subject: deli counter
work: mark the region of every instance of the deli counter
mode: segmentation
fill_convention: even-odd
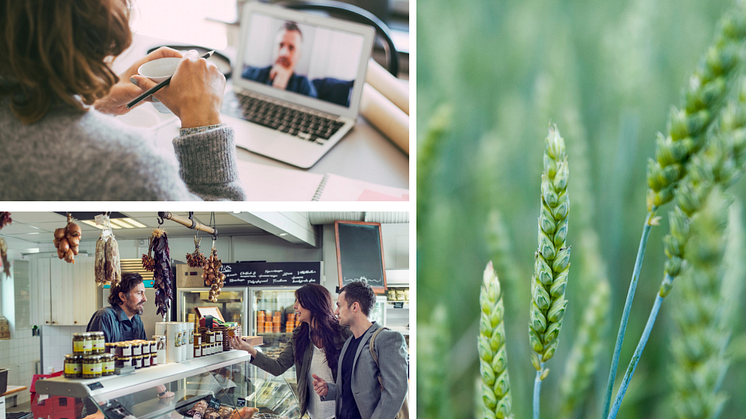
[[[64,413],[66,418],[149,419],[174,419],[193,416],[191,410],[202,400],[201,406],[208,406],[207,412],[203,413],[203,418],[226,419],[245,419],[250,411],[255,419],[299,418],[299,406],[291,383],[282,377],[275,377],[250,364],[250,355],[244,351],[233,350],[178,363],[171,363],[144,368],[122,375],[115,375],[89,379],[67,379],[61,376],[35,382],[36,402],[40,405],[47,405],[54,418]],[[163,399],[159,398],[158,393],[165,388],[176,395]]]

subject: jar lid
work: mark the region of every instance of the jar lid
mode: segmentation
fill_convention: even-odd
[[[84,337],[85,333],[74,333],[73,335],[74,339],[76,337]]]
[[[106,354],[101,355],[103,359],[108,359],[110,360],[115,358],[115,354],[108,353]]]
[[[131,356],[120,356],[115,359],[124,360],[130,359],[133,357]]]
[[[100,355],[86,355],[82,358],[85,360],[96,361],[100,361],[101,357]]]
[[[70,359],[71,360],[78,360],[82,357],[81,355],[73,354],[66,354],[65,357],[66,360]]]
[[[91,335],[98,336],[104,336],[104,332],[102,331],[97,331],[95,332],[90,332]]]
[[[144,356],[142,355],[134,355],[133,358],[141,358]]]

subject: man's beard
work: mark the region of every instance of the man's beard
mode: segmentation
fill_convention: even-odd
[[[142,315],[144,311],[144,303],[142,304],[138,304],[132,305],[128,304],[127,306],[129,310],[135,314],[140,315]]]

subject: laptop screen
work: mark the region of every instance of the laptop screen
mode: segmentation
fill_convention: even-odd
[[[259,13],[252,13],[250,19],[243,57],[241,76],[245,80],[289,91],[348,108],[353,86],[363,52],[364,36],[340,30],[289,21]]]

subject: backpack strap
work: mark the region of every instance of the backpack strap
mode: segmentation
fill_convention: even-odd
[[[379,370],[377,374],[378,379],[382,389],[383,387],[382,378],[380,374],[380,365],[378,361],[378,357],[376,352],[374,348],[374,343],[375,339],[380,332],[384,330],[390,330],[386,327],[382,327],[373,333],[370,340],[369,348],[371,355]]]

